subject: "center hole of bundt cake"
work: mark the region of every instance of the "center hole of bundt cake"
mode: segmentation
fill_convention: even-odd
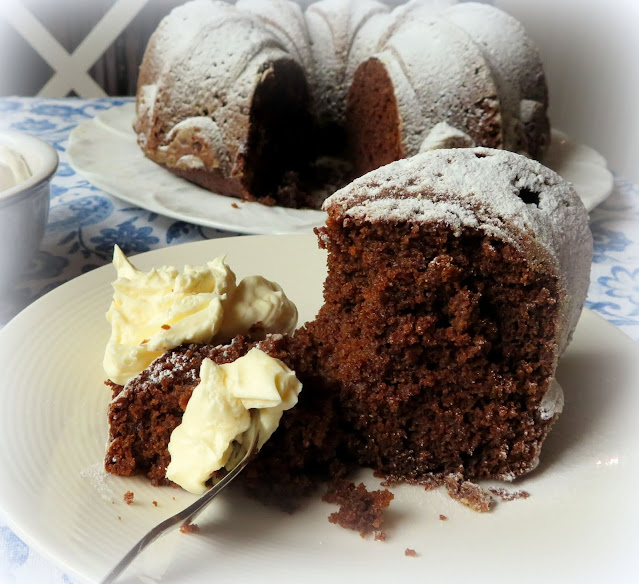
[[[525,187],[519,190],[518,195],[522,200],[526,204],[532,204],[539,207],[540,198],[539,200],[539,193]]]
[[[258,198],[272,199],[272,203],[288,206],[295,206],[293,196],[289,202],[276,198],[278,186],[296,182],[290,175],[298,172],[309,156],[310,118],[308,112],[308,90],[304,73],[296,62],[276,62],[263,72],[251,106],[244,181]]]

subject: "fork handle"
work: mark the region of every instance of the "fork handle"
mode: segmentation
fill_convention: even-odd
[[[185,524],[195,518],[203,508],[227,486],[231,483],[236,476],[242,471],[255,451],[258,443],[259,431],[255,430],[250,445],[246,453],[236,466],[201,497],[185,509],[161,522],[140,539],[111,571],[101,580],[99,584],[112,584],[142,551],[153,542],[180,523]],[[251,413],[253,422],[255,409]]]

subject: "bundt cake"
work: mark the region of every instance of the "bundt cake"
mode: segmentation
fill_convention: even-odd
[[[259,346],[294,370],[303,387],[297,406],[283,415],[280,426],[244,473],[244,484],[258,496],[291,503],[293,495],[310,492],[318,478],[341,477],[351,465],[365,465],[395,480],[419,481],[436,475],[511,480],[535,468],[543,441],[563,406],[563,394],[555,379],[556,365],[577,324],[587,291],[592,248],[587,212],[571,185],[534,160],[500,149],[471,148],[429,151],[370,172],[326,199],[327,223],[318,232],[320,246],[329,252],[323,304],[315,319],[289,335],[267,337]],[[111,444],[106,469],[119,475],[145,471],[154,482],[164,483],[168,440],[199,377],[198,366],[205,356],[219,363],[236,359],[254,345],[240,337],[228,346],[190,345],[171,350],[122,388],[113,384],[114,396],[110,409]]]
[[[548,142],[547,91],[539,55],[518,21],[489,5],[451,0],[414,0],[393,10],[374,0],[321,0],[302,11],[296,3],[285,0],[239,0],[235,5],[209,0],[195,0],[173,10],[161,23],[149,41],[138,79],[136,131],[144,155],[179,175],[220,194],[288,206],[316,206],[338,186],[376,167],[435,148],[479,146],[508,149],[540,159]]]

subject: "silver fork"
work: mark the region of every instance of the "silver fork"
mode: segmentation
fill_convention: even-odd
[[[221,479],[209,490],[187,508],[163,521],[141,538],[112,570],[101,580],[99,584],[112,584],[143,550],[160,537],[178,525],[188,526],[195,518],[244,468],[257,448],[259,433],[259,411],[254,409],[251,412],[251,425],[246,435],[247,439],[243,443],[249,442],[246,452],[237,462],[230,472]]]

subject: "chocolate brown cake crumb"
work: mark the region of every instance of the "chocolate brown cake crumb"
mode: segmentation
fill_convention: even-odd
[[[364,537],[371,533],[375,533],[375,540],[386,540],[386,534],[380,528],[384,520],[384,513],[394,496],[388,489],[372,491],[368,491],[363,483],[356,486],[353,482],[345,480],[336,480],[330,485],[329,489],[321,499],[326,502],[338,504],[341,508],[329,516],[329,522],[357,531]]]
[[[461,474],[450,474],[444,479],[444,483],[449,496],[455,500],[460,502],[475,511],[480,512],[489,512],[495,505],[495,501],[489,492],[483,489],[477,484],[467,480],[464,480]]]
[[[194,523],[192,523],[188,520],[182,524],[179,530],[183,533],[197,533],[201,530],[200,529],[198,525]]]
[[[405,549],[404,555],[408,557],[417,557],[418,554],[417,553],[414,549],[408,548]]]
[[[124,494],[123,498],[124,502],[128,505],[132,504],[134,500],[134,494],[132,491],[128,491]]]
[[[235,202],[231,204],[231,207],[235,209],[239,209],[239,206]]]
[[[153,502],[152,500],[152,504],[156,507],[158,506],[158,502],[154,500]]]
[[[440,487],[444,484],[443,480],[443,476],[429,475],[424,478],[420,484],[423,486],[426,491],[434,490]]]
[[[530,497],[530,493],[524,490],[519,490],[511,492],[503,488],[490,488],[489,491],[494,495],[500,498],[502,502],[507,502],[512,501],[518,499],[526,499]]]
[[[440,514],[439,517],[440,520],[443,521],[447,521],[448,519],[448,517],[442,514]]]

